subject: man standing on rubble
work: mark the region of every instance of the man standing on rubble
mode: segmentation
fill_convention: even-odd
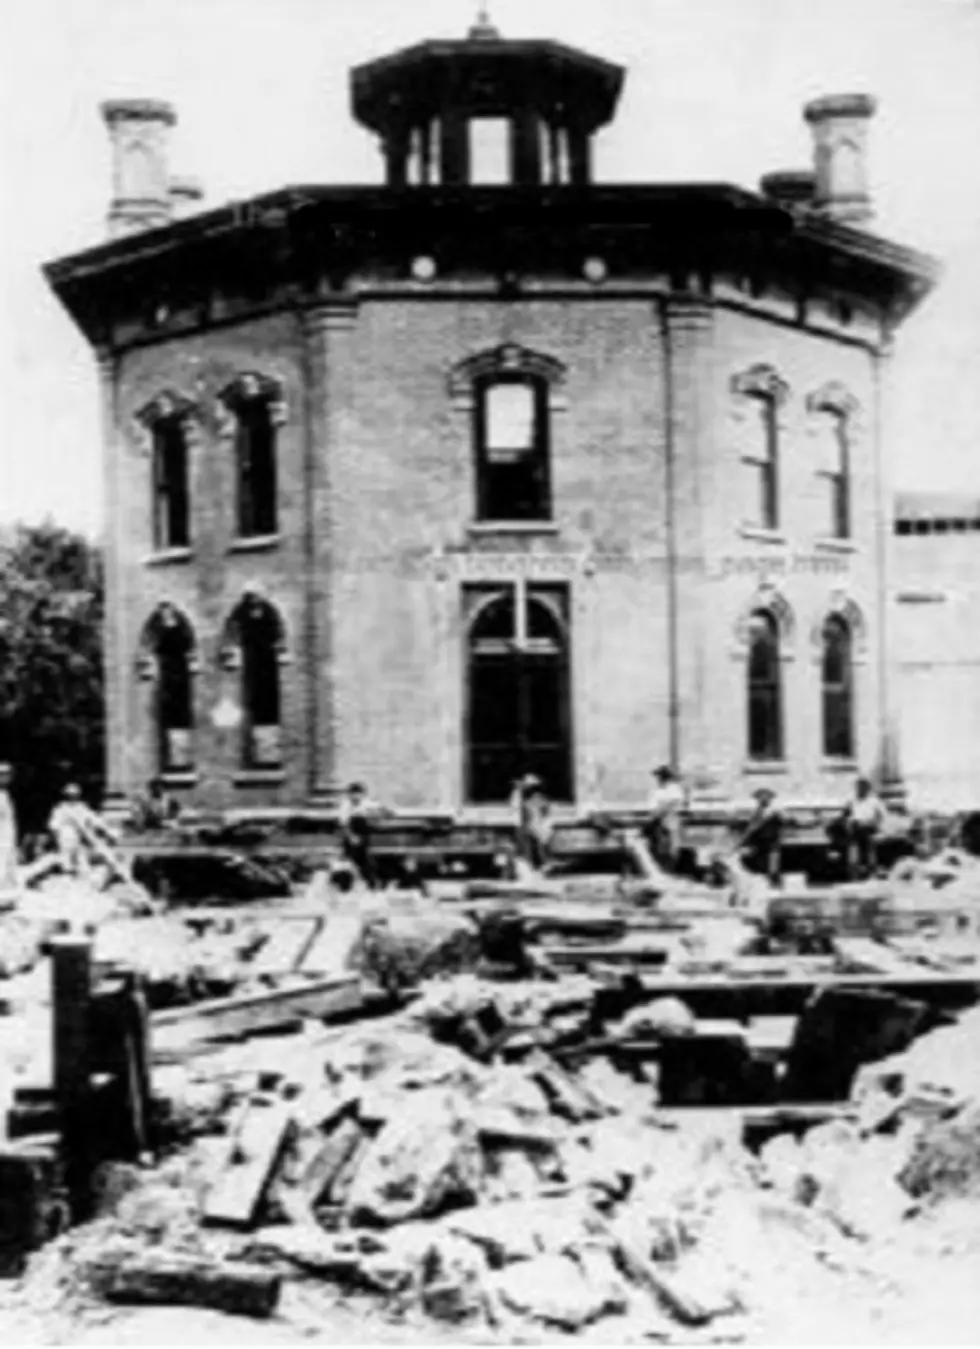
[[[886,817],[886,810],[881,800],[873,790],[870,780],[864,776],[856,779],[854,796],[845,808],[844,819],[848,844],[847,860],[849,879],[863,879],[873,876],[877,869],[877,841]]]
[[[379,816],[390,813],[370,800],[364,783],[356,782],[349,785],[340,805],[338,818],[343,856],[370,889],[376,888],[378,877],[372,849],[372,824]]]
[[[773,886],[780,886],[782,882],[782,867],[781,850],[783,827],[783,817],[777,806],[775,793],[770,788],[761,787],[752,794],[757,804],[739,843],[738,852],[746,867],[753,872],[764,875]]]
[[[49,829],[54,838],[62,870],[67,874],[75,876],[85,874],[88,866],[88,855],[93,846],[98,848],[101,841],[112,843],[116,841],[110,830],[94,811],[82,800],[81,791],[77,784],[71,783],[65,787],[60,801],[53,810],[49,820]]]
[[[533,774],[527,774],[515,783],[512,800],[517,813],[516,842],[516,856],[537,870],[541,870],[547,860],[553,829],[549,803],[540,778]]]
[[[683,788],[670,767],[664,764],[653,772],[656,785],[650,799],[649,808],[650,813],[646,831],[647,841],[656,862],[666,870],[671,871],[675,865],[680,839],[680,813],[685,801]]]

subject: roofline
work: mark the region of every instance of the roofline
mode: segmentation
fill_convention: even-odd
[[[186,244],[231,233],[269,212],[288,212],[311,206],[376,204],[393,210],[410,202],[417,205],[486,207],[532,200],[557,203],[579,201],[600,208],[630,201],[707,203],[786,216],[794,221],[798,236],[815,244],[836,246],[850,256],[897,271],[931,287],[942,273],[937,260],[927,254],[867,232],[836,223],[797,208],[789,208],[737,185],[719,182],[685,183],[609,183],[575,187],[535,186],[394,188],[381,185],[294,185],[238,201],[193,216],[52,260],[42,268],[52,286],[163,254]]]
[[[424,56],[457,57],[463,54],[475,56],[493,54],[519,56],[546,52],[572,61],[584,68],[589,68],[611,82],[622,83],[626,74],[626,68],[596,55],[551,39],[509,39],[500,38],[475,40],[464,38],[460,39],[432,39],[418,42],[352,67],[349,74],[352,85]]]

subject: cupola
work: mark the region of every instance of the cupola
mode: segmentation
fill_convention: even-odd
[[[380,137],[389,186],[480,185],[585,185],[591,181],[592,140],[598,130],[613,119],[624,77],[623,68],[551,40],[505,40],[482,12],[464,40],[422,42],[351,70],[352,109],[355,119]]]

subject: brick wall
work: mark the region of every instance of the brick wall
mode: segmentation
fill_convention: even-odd
[[[116,643],[121,697],[112,719],[113,785],[132,791],[154,770],[150,685],[136,678],[139,632],[156,605],[167,599],[186,613],[198,637],[196,801],[218,805],[301,801],[357,776],[401,807],[461,804],[466,640],[460,594],[465,583],[526,575],[570,584],[576,796],[584,804],[641,802],[649,789],[649,769],[678,749],[679,767],[718,793],[745,796],[758,782],[745,768],[745,659],[737,638],[740,618],[765,578],[782,592],[794,621],[785,674],[787,762],[774,784],[788,794],[836,795],[846,788],[820,755],[819,625],[831,606],[849,603],[864,619],[858,682],[859,763],[870,767],[877,752],[878,706],[873,375],[871,358],[862,347],[709,304],[663,306],[654,298],[497,299],[458,296],[366,298],[357,306],[255,320],[130,351],[119,366],[115,492],[122,523],[110,567],[111,602],[121,616]],[[475,531],[471,413],[449,394],[449,373],[457,361],[511,342],[560,361],[566,373],[551,427],[556,530],[505,534]],[[222,626],[247,584],[256,582],[284,616],[289,661],[282,667],[285,769],[281,783],[240,779],[238,736],[214,730],[209,713],[240,678],[218,662]],[[279,438],[280,538],[275,548],[240,552],[233,541],[232,450],[213,417],[218,393],[235,375],[250,369],[282,381],[289,414]],[[192,558],[169,561],[151,557],[149,461],[132,426],[135,412],[162,389],[174,389],[201,405],[201,430],[192,451]],[[783,526],[779,540],[745,536],[737,504],[744,485],[729,387],[732,373],[768,360],[790,385],[782,427]],[[853,445],[855,546],[847,552],[821,545],[825,492],[815,473],[805,395],[833,378],[849,387],[862,409]],[[665,392],[668,358],[673,377],[674,541],[680,564],[675,596],[677,721],[672,737]]]

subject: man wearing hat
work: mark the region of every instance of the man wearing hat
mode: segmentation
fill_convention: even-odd
[[[64,788],[61,799],[52,812],[49,821],[49,829],[54,838],[63,871],[70,875],[84,875],[88,868],[88,853],[93,841],[103,840],[110,843],[116,841],[106,823],[83,801],[80,787],[75,783],[70,783]]]
[[[739,845],[739,854],[748,869],[767,877],[770,883],[777,886],[781,884],[781,847],[783,827],[783,818],[776,804],[776,793],[768,787],[760,787],[753,794],[756,805]]]
[[[659,865],[669,870],[675,865],[680,837],[680,813],[684,803],[684,790],[670,767],[665,764],[653,770],[655,785],[649,801],[649,820],[645,831],[650,849]]]
[[[18,854],[17,828],[15,812],[9,789],[13,773],[9,764],[3,763],[0,766],[0,901],[14,896],[18,890],[17,866]]]
[[[357,872],[369,888],[375,889],[378,879],[372,848],[372,822],[381,815],[389,814],[370,799],[365,784],[355,781],[349,785],[340,804],[339,817],[342,850],[346,860]]]

